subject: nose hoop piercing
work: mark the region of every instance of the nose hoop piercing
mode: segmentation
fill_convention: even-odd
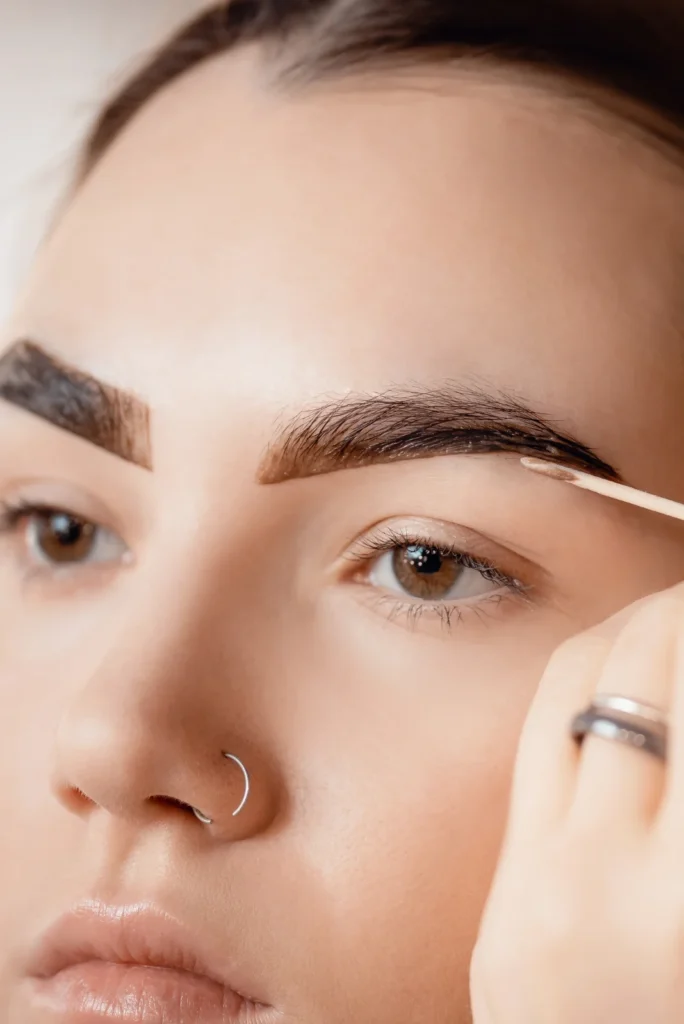
[[[237,816],[243,809],[250,795],[250,777],[242,761],[234,755],[229,753],[224,752],[223,756],[232,761],[239,767],[242,773],[244,782],[244,790],[242,800],[236,809],[232,812],[232,816]]]
[[[232,816],[237,816],[243,809],[249,797],[250,791],[250,777],[244,765],[240,759],[234,755],[229,753],[223,752],[224,757],[234,762],[240,769],[242,773],[244,782],[244,792],[240,803],[236,809],[232,812]],[[197,808],[193,807],[193,812],[199,821],[206,825],[212,825],[214,820],[201,813]]]

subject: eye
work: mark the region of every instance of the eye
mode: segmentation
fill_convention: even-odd
[[[392,622],[405,623],[412,631],[421,623],[428,632],[432,623],[448,629],[472,619],[473,623],[495,623],[518,609],[533,607],[538,600],[535,567],[488,537],[473,530],[445,521],[414,518],[385,521],[357,539],[345,553],[344,558],[352,566],[345,579],[362,587],[355,592],[368,600],[368,604]]]
[[[73,567],[94,563],[101,564],[122,561],[129,551],[123,540],[114,532],[67,511],[20,504],[14,507],[5,507],[2,526],[4,533],[18,533],[23,540],[29,560],[42,566]]]
[[[446,551],[433,546],[412,543],[396,546],[380,555],[370,569],[367,576],[368,582],[380,588],[417,600],[429,602],[441,602],[467,600],[485,596],[501,590],[509,583],[508,579],[501,577],[488,565],[475,561],[460,553]]]

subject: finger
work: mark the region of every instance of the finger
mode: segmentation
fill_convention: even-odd
[[[643,751],[590,734],[584,739],[578,768],[575,796],[570,813],[571,819],[581,824],[608,826],[612,829],[649,827],[662,802],[666,774],[663,762]],[[669,591],[644,601],[622,628],[613,645],[590,699],[599,694],[620,695],[661,709],[667,715],[673,696],[674,664],[677,634],[684,615],[684,597],[677,591]]]
[[[571,720],[589,704],[615,641],[635,615],[662,595],[651,595],[637,601],[590,629],[568,640],[557,649],[550,660],[530,709],[521,737],[515,766],[508,828],[509,836],[519,833],[524,842],[534,830],[546,831],[565,816],[573,802],[581,751],[570,735]],[[684,594],[684,585],[664,593]]]
[[[660,814],[661,822],[665,827],[674,829],[677,836],[677,845],[680,851],[684,845],[684,606],[680,615],[675,645],[673,675],[673,692],[671,704],[668,744],[668,771]]]
[[[594,690],[611,648],[611,641],[593,630],[566,641],[555,651],[548,664],[529,712],[522,732],[515,766],[510,810],[509,833],[519,835],[526,841],[533,834],[546,831],[564,817],[574,796],[579,751],[569,732],[569,723],[576,713],[588,703],[589,696]]]

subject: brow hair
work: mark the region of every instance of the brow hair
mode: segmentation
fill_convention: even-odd
[[[600,86],[644,105],[662,118],[649,126],[654,136],[684,153],[684,5],[677,0],[400,0],[231,0],[209,8],[179,30],[117,92],[98,115],[83,152],[76,184],[88,175],[121,132],[156,93],[203,62],[248,42],[259,42],[281,54],[290,48],[294,60],[283,65],[306,79],[397,59],[414,63],[427,58],[443,62],[465,57],[548,71]]]
[[[68,365],[32,341],[23,340],[14,344],[0,357],[0,399],[18,407],[123,459],[150,470],[152,466],[149,410],[145,403],[133,395],[108,385]]]
[[[503,453],[541,457],[614,480],[622,479],[616,469],[557,423],[533,410],[520,399],[504,392],[458,383],[446,383],[434,388],[416,385],[405,389],[393,389],[378,395],[352,395],[328,400],[313,408],[301,412],[283,426],[265,453],[258,476],[260,482],[269,484],[351,468],[447,455],[477,455]]]

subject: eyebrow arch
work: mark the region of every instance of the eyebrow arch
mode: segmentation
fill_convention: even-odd
[[[108,385],[64,363],[32,341],[20,339],[0,359],[0,399],[19,407],[125,460],[148,470],[152,469],[149,407],[135,395]]]
[[[555,423],[506,392],[455,383],[447,383],[434,388],[418,385],[372,395],[354,394],[330,400],[300,413],[282,427],[264,455],[257,476],[260,484],[273,484],[354,468],[448,455],[510,453],[540,457],[619,482],[623,480],[617,471],[591,448],[564,431]]]

